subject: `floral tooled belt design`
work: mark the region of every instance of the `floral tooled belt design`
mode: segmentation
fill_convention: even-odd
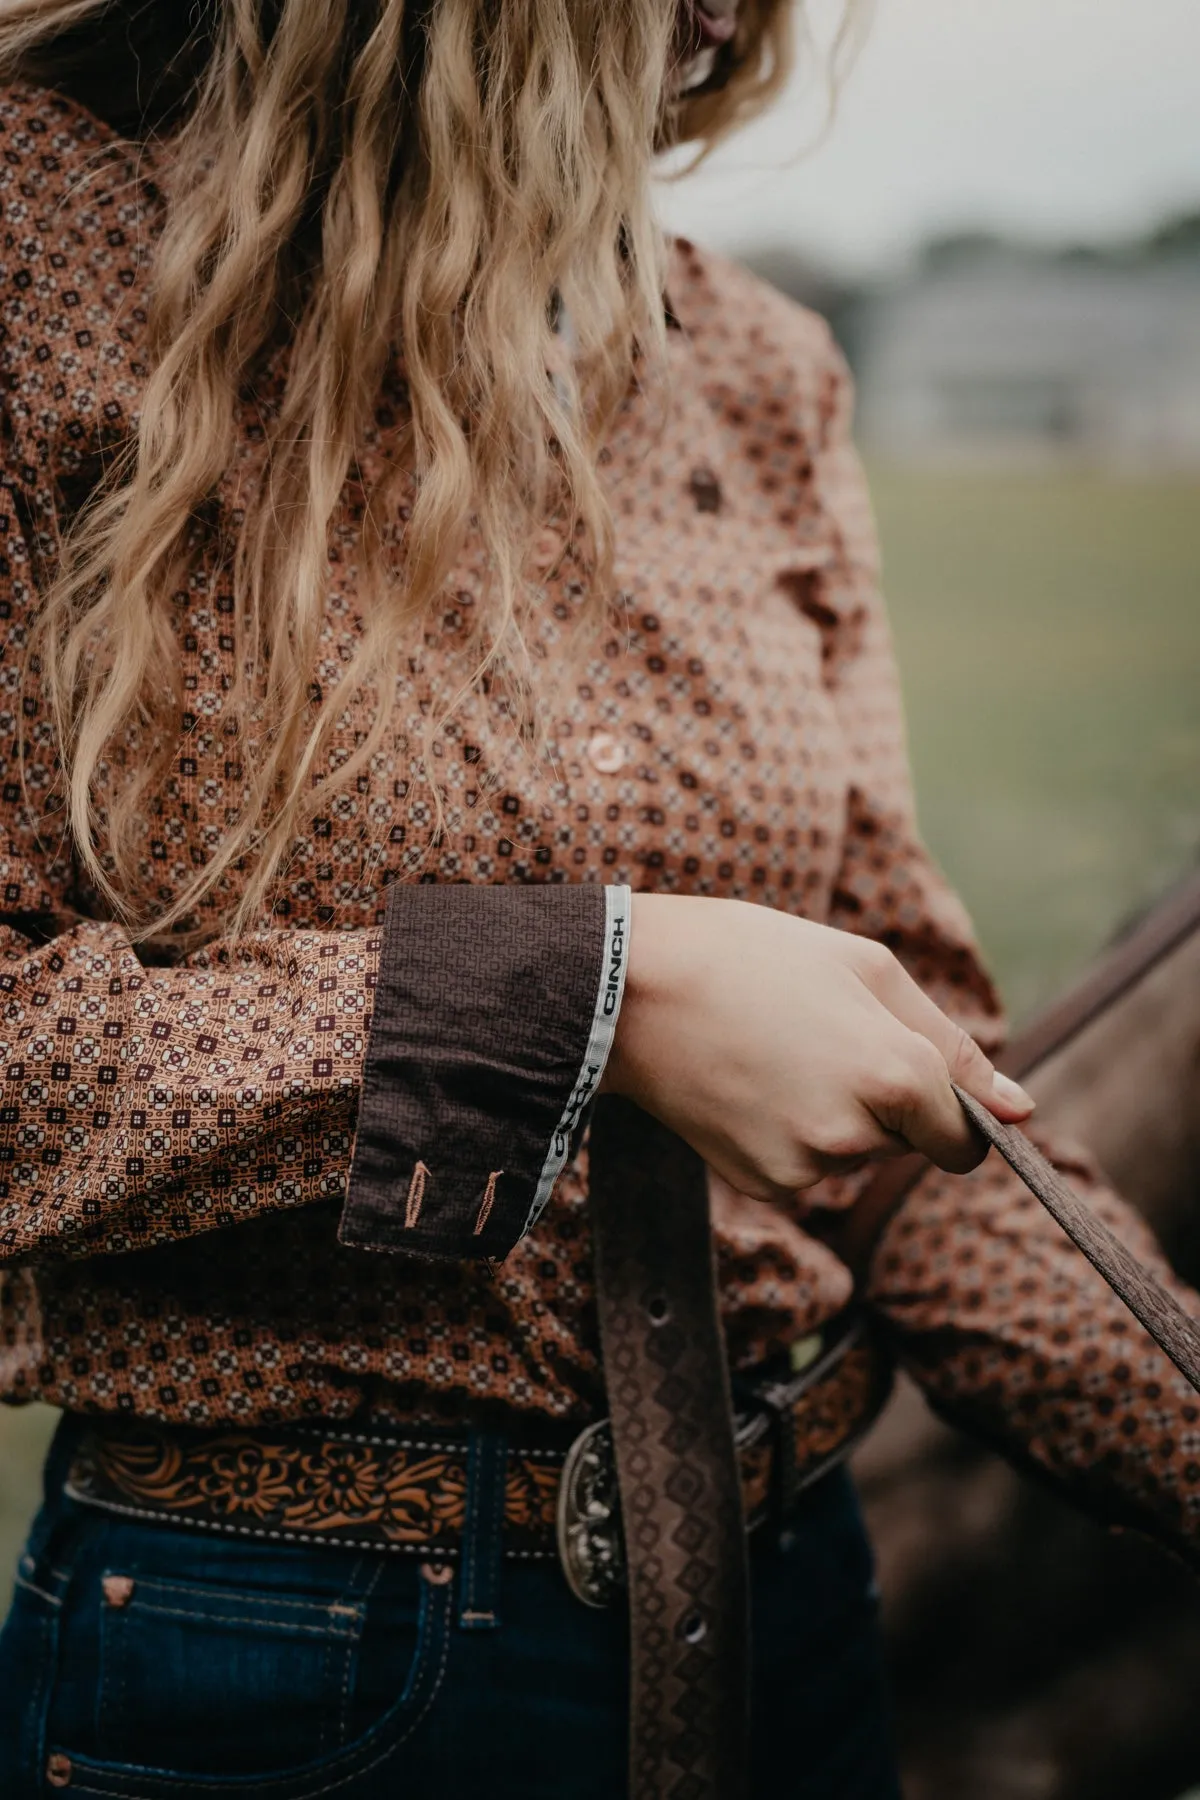
[[[67,1477],[66,1493],[85,1506],[155,1522],[248,1537],[455,1558],[466,1531],[471,1475],[471,1439],[294,1425],[206,1431],[105,1419],[84,1425]],[[859,1317],[844,1319],[796,1348],[803,1353],[781,1368],[743,1383],[736,1431],[745,1516],[751,1528],[846,1454],[883,1404],[890,1373]],[[623,1561],[610,1434],[604,1421],[590,1427],[568,1448],[534,1448],[509,1443],[503,1455],[504,1553],[519,1558],[560,1556],[573,1591],[594,1604],[605,1604],[620,1583]]]
[[[417,1551],[452,1550],[465,1528],[468,1444],[294,1427],[195,1434],[144,1426],[95,1429],[86,1434],[68,1475],[67,1492],[85,1504],[245,1535]],[[562,1452],[523,1450],[508,1455],[504,1511],[510,1548],[530,1554],[552,1553],[556,1498],[563,1458]]]

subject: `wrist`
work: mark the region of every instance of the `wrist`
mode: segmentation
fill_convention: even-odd
[[[619,1094],[635,1100],[644,1091],[653,1030],[652,1021],[669,1002],[679,975],[682,944],[688,921],[688,909],[704,903],[664,894],[634,894],[630,903],[630,926],[623,998],[607,1063],[598,1091]]]

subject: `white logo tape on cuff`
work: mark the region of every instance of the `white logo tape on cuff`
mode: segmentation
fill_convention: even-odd
[[[614,885],[605,887],[605,953],[593,1013],[592,1024],[583,1062],[549,1149],[522,1235],[534,1227],[567,1160],[571,1139],[579,1119],[601,1079],[611,1049],[624,988],[628,955],[632,891],[628,886]]]

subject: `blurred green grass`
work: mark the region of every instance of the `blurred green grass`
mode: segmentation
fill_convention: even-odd
[[[1119,921],[1148,902],[1200,854],[1200,483],[1124,481],[1066,474],[937,476],[880,467],[871,472],[889,598],[906,695],[916,785],[925,837],[967,901],[1012,1011],[1018,1018],[1057,991],[1101,947]]]
[[[19,1408],[0,1408],[0,1616],[7,1608],[12,1575],[31,1516],[38,1501],[40,1468],[57,1416],[50,1408],[39,1405]]]
[[[942,475],[878,466],[871,471],[889,596],[909,711],[911,743],[923,826],[934,851],[968,902],[1014,1014],[1021,1015],[1056,991],[1102,945],[1120,919],[1150,899],[1200,854],[1200,485],[1193,482],[1142,482],[1050,473]],[[0,1596],[35,1502],[38,1465],[54,1419],[46,1408],[0,1413]]]

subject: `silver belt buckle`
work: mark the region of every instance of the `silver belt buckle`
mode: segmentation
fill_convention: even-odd
[[[558,1553],[567,1583],[576,1597],[591,1608],[608,1607],[625,1585],[626,1571],[615,1458],[609,1421],[604,1419],[586,1428],[570,1447],[564,1463],[558,1495],[556,1523]]]

